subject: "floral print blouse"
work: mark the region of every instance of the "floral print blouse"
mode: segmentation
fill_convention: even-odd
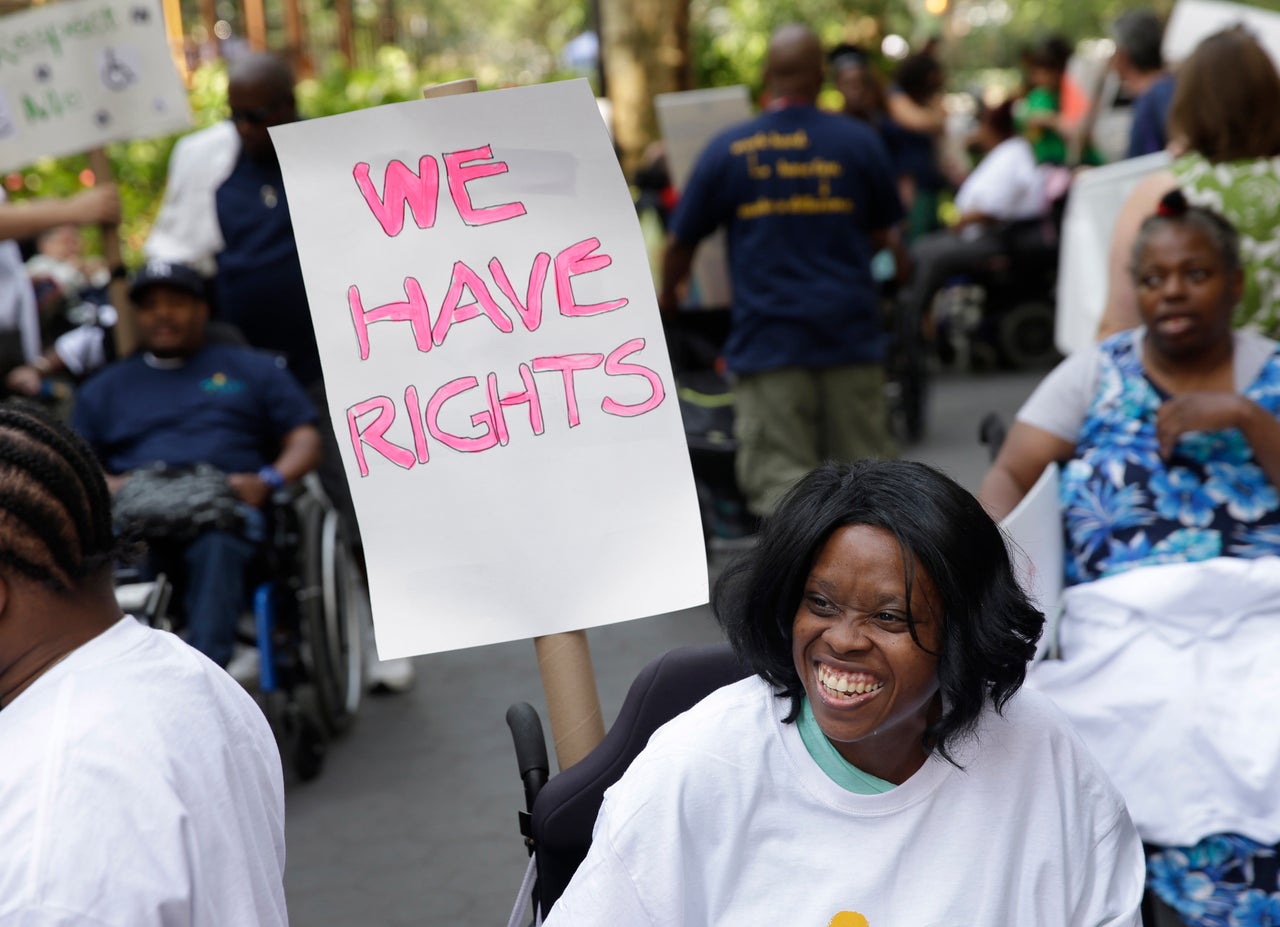
[[[1156,412],[1168,397],[1147,378],[1142,367],[1140,329],[1117,334],[1100,345],[1102,356],[1097,388],[1078,440],[1075,457],[1063,469],[1060,493],[1066,536],[1066,583],[1071,585],[1113,575],[1139,566],[1205,560],[1220,556],[1255,557],[1280,554],[1280,495],[1254,460],[1252,449],[1238,429],[1208,433],[1193,432],[1183,435],[1168,462],[1160,457],[1156,431]],[[1279,345],[1244,394],[1280,418],[1280,349]]]

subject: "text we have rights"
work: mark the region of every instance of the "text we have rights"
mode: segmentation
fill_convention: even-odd
[[[507,418],[519,409],[533,436],[547,433],[542,400],[544,391],[560,391],[570,429],[584,423],[577,396],[578,375],[628,379],[628,386],[618,391],[628,402],[605,395],[599,406],[603,414],[630,418],[648,412],[662,404],[666,393],[658,373],[631,359],[645,350],[645,338],[628,338],[617,346],[577,345],[578,351],[537,353],[500,378],[495,370],[482,370],[424,389],[410,383],[399,396],[377,395],[348,406],[346,414],[351,441],[361,475],[367,477],[372,454],[405,469],[428,463],[436,446],[470,454],[509,444],[512,431]],[[369,361],[385,328],[411,337],[419,353],[444,350],[452,327],[464,323],[487,325],[506,335],[535,335],[543,324],[544,307],[567,318],[583,318],[621,310],[630,303],[625,296],[582,305],[574,295],[574,278],[604,270],[614,263],[595,236],[569,243],[555,253],[537,252],[528,268],[514,268],[495,255],[481,268],[454,261],[447,282],[404,278],[402,299],[373,305],[357,284],[348,287],[347,298],[361,361]],[[442,201],[452,207],[469,229],[527,217],[527,208],[521,202],[475,207],[475,182],[509,172],[507,163],[494,158],[491,147],[485,146],[420,157],[416,170],[395,159],[383,171],[381,193],[371,177],[369,163],[356,163],[352,173],[361,196],[386,237],[400,236],[409,215],[418,229],[434,229]],[[647,397],[637,402],[632,377],[644,380]],[[457,430],[459,404],[471,426],[465,433]],[[439,304],[433,305],[427,294],[441,293]],[[409,426],[396,426],[402,411]],[[545,295],[550,283],[554,310]]]

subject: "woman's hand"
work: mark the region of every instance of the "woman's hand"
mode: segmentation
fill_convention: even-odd
[[[1199,431],[1209,432],[1241,427],[1254,403],[1240,394],[1230,392],[1194,391],[1178,395],[1163,403],[1157,413],[1156,420],[1157,437],[1161,454],[1166,460],[1171,456],[1178,441],[1186,432]]]

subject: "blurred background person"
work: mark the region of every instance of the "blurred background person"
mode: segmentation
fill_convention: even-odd
[[[900,296],[915,319],[927,320],[933,296],[949,278],[962,273],[984,259],[1004,253],[1009,249],[1009,223],[1040,217],[1046,214],[1044,175],[1037,164],[1030,142],[1014,132],[1013,105],[1010,100],[999,105],[982,109],[974,140],[983,157],[956,193],[957,222],[950,228],[937,231],[918,239],[911,246],[912,280]]]
[[[1112,24],[1111,35],[1116,47],[1111,66],[1119,77],[1125,90],[1132,98],[1132,119],[1126,156],[1130,158],[1164,150],[1167,144],[1167,121],[1175,87],[1175,77],[1166,70],[1162,52],[1163,25],[1158,15],[1151,9],[1134,9],[1121,14]]]
[[[101,184],[72,196],[61,198],[34,199],[16,203],[8,202],[0,190],[0,378],[22,364],[37,362],[42,352],[40,320],[35,293],[23,261],[19,241],[35,238],[48,230],[66,225],[119,223],[121,213],[118,190],[113,184]]]
[[[1221,213],[1238,230],[1245,273],[1244,291],[1235,311],[1234,324],[1251,326],[1272,337],[1280,336],[1280,251],[1275,241],[1280,219],[1280,121],[1267,115],[1280,112],[1280,75],[1267,52],[1252,35],[1238,26],[1207,37],[1181,65],[1169,114],[1170,142],[1177,155],[1170,167],[1147,176],[1131,193],[1117,217],[1111,239],[1107,301],[1099,329],[1100,338],[1138,325],[1137,292],[1127,269],[1138,227],[1152,213],[1165,193],[1176,187],[1193,203]]]
[[[857,121],[818,109],[816,101],[825,79],[825,57],[819,37],[807,25],[780,26],[770,40],[764,81],[774,102],[764,114],[717,134],[700,155],[672,219],[659,299],[664,316],[679,309],[678,290],[688,276],[698,244],[720,226],[726,229],[733,302],[724,359],[734,378],[737,480],[754,515],[766,516],[790,486],[825,459],[848,460],[895,454],[885,402],[885,340],[880,302],[871,271],[871,259],[903,216],[884,146],[874,132]]]
[[[921,53],[907,56],[898,66],[886,101],[887,111],[895,127],[895,167],[903,180],[898,191],[907,213],[907,236],[909,241],[938,228],[940,224],[938,213],[941,194],[949,185],[940,163],[940,142],[947,128],[947,113],[944,104],[945,73],[939,61],[930,55]]]
[[[1067,162],[1067,125],[1063,117],[1062,96],[1063,81],[1072,51],[1070,43],[1062,37],[1054,35],[1041,40],[1028,49],[1024,57],[1024,65],[1027,93],[1016,109],[1018,131],[1027,138],[1039,163],[1061,165]]]

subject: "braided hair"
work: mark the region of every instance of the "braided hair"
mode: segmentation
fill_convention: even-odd
[[[111,504],[103,473],[95,457],[81,439],[39,407],[24,403],[0,404],[0,567],[11,569],[63,595],[113,560],[116,546],[111,523]]]
[[[1225,273],[1231,275],[1241,269],[1242,265],[1238,232],[1228,220],[1216,212],[1206,208],[1190,204],[1181,190],[1175,188],[1162,197],[1154,214],[1148,217],[1139,228],[1131,254],[1130,273],[1136,278],[1139,262],[1153,234],[1159,229],[1174,225],[1183,225],[1192,227],[1203,233],[1218,254]]]

